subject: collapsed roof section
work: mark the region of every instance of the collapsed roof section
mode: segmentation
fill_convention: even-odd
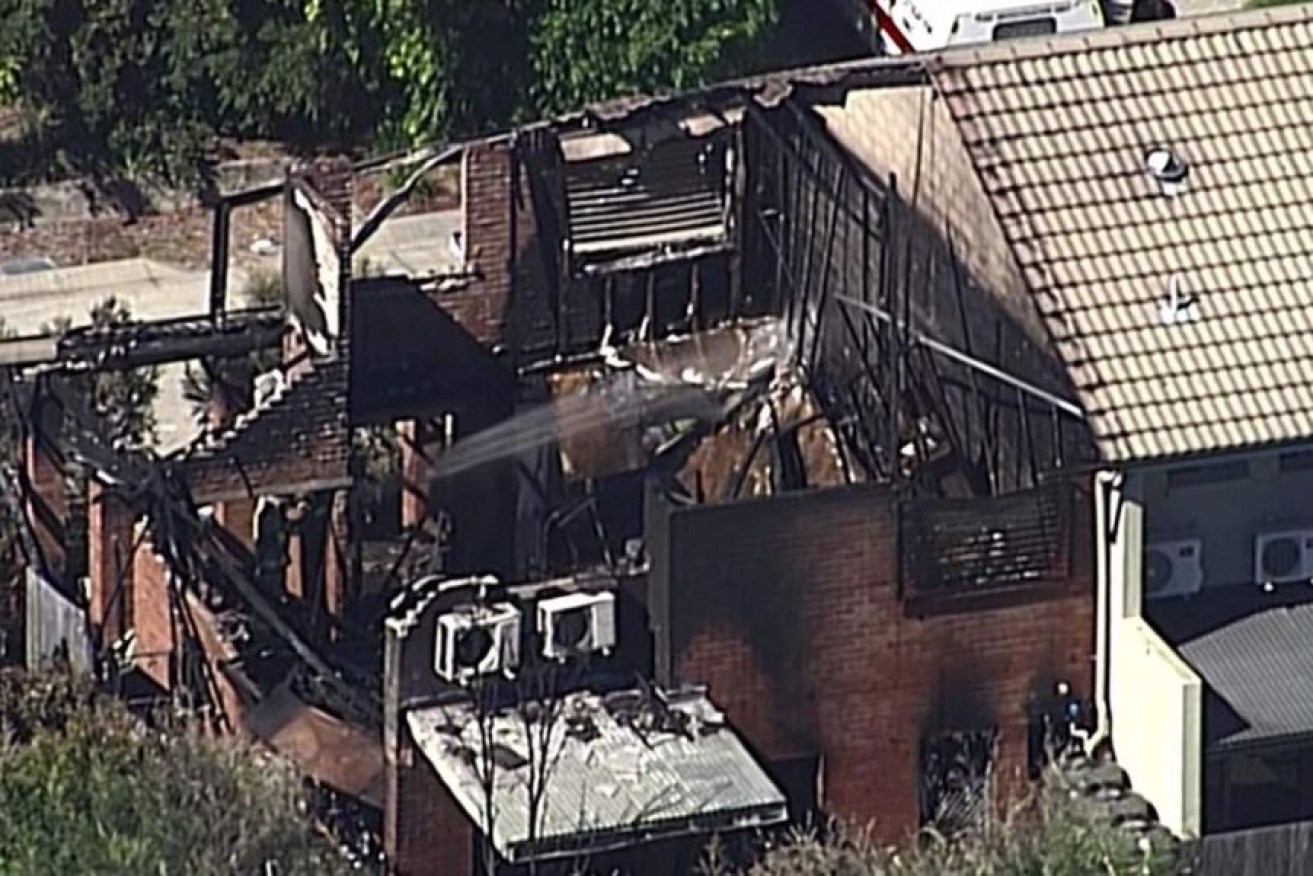
[[[339,162],[310,168],[288,176],[284,188],[284,313],[293,332],[286,345],[291,357],[262,378],[270,388],[257,396],[255,406],[216,433],[203,436],[181,453],[181,466],[195,496],[202,502],[266,492],[305,493],[348,486],[349,433],[347,411],[349,379],[349,301],[351,233],[351,169]]]

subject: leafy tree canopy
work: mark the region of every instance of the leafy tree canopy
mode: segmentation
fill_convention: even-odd
[[[79,373],[70,378],[72,389],[103,422],[111,440],[133,447],[147,446],[154,441],[156,422],[154,404],[159,391],[157,368],[145,367],[122,371],[97,370]],[[92,329],[106,329],[125,324],[132,320],[131,310],[126,304],[111,297],[95,305],[90,312]],[[72,322],[66,318],[56,319],[53,329],[66,332]]]
[[[86,686],[64,676],[0,672],[0,727],[10,742],[0,746],[0,870],[18,876],[56,873],[137,874],[326,874],[347,873],[347,866],[299,813],[302,799],[300,782],[284,765],[235,740],[209,738],[179,722],[148,729],[115,704],[94,695]]]
[[[13,157],[14,143],[0,144],[0,165],[10,181],[88,169],[160,176],[178,183],[200,184],[198,171],[218,136],[274,139],[312,147],[397,147],[483,131],[509,122],[623,94],[688,88],[716,77],[740,74],[753,67],[755,54],[776,19],[779,0],[451,0],[37,0],[0,0],[0,102],[17,105],[31,124],[25,135],[26,174]]]
[[[658,4],[639,0],[548,0],[533,30],[531,58],[533,109],[541,113],[557,113],[611,97],[668,89],[683,90],[751,69],[755,49],[777,19],[777,0],[670,0]]]

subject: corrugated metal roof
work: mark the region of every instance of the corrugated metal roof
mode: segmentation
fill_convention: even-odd
[[[1313,604],[1270,608],[1216,628],[1178,647],[1182,655],[1235,716],[1211,713],[1206,721],[1210,743],[1222,747],[1263,740],[1313,734],[1313,659]]]
[[[640,730],[652,716],[636,691],[618,695],[575,694],[568,698],[548,734],[533,724],[534,749],[548,752],[546,757],[531,758],[523,710],[499,713],[490,719],[494,753],[492,819],[488,818],[484,783],[480,779],[481,726],[470,704],[444,705],[409,712],[408,725],[424,754],[467,815],[485,832],[490,828],[495,847],[510,862],[600,850],[657,836],[763,826],[783,822],[787,817],[786,799],[755,761],[709,700],[699,694],[681,697],[670,704],[670,712],[688,721],[683,733],[661,726]],[[538,831],[529,831],[529,781],[543,782]],[[545,770],[529,763],[548,764]]]
[[[936,87],[946,100],[1087,413],[1104,457],[1114,461],[1157,458],[1282,442],[1313,437],[1313,390],[1306,376],[1313,361],[1313,311],[1305,306],[1308,260],[1313,253],[1313,160],[1306,146],[1313,113],[1313,5],[1125,28],[1085,35],[949,52],[929,61]],[[1172,149],[1190,168],[1183,194],[1166,198],[1146,168],[1147,151],[1158,146]],[[1195,297],[1194,320],[1162,325],[1157,312],[1175,281],[1183,298]]]

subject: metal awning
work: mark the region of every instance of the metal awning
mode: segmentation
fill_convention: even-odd
[[[1290,603],[1280,594],[1273,594],[1271,606],[1218,625],[1178,645],[1179,653],[1207,684],[1204,721],[1206,746],[1211,752],[1246,745],[1269,744],[1313,737],[1313,699],[1307,695],[1313,682],[1313,651],[1308,647],[1313,638],[1313,602]],[[1248,602],[1257,602],[1262,592],[1251,594]],[[1307,600],[1306,593],[1297,593],[1291,598]]]
[[[787,820],[786,798],[747,751],[715,706],[699,690],[650,698],[637,690],[605,695],[574,693],[549,709],[552,719],[527,719],[533,709],[508,709],[480,718],[470,702],[434,706],[410,712],[406,719],[420,749],[463,810],[507,861],[518,862],[605,851],[656,839],[770,826]],[[536,828],[530,829],[530,786],[544,788],[538,797]],[[487,758],[483,740],[490,740]]]

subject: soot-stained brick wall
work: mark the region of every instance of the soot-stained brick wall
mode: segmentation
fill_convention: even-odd
[[[730,505],[672,511],[656,528],[665,559],[655,564],[657,603],[653,607],[658,628],[667,627],[666,668],[676,681],[702,683],[759,755],[770,762],[820,755],[820,806],[831,814],[873,824],[882,840],[903,839],[919,826],[919,755],[922,739],[940,732],[998,728],[995,768],[1002,796],[1017,792],[1025,779],[1028,698],[1060,679],[1087,693],[1092,676],[1093,602],[1088,516],[1078,513],[1072,579],[1025,590],[990,608],[915,616],[907,612],[899,595],[896,501],[888,489],[862,486],[803,493]]]

